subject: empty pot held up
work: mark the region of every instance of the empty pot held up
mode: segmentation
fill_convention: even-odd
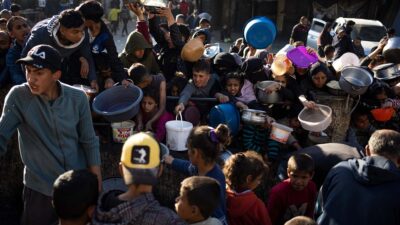
[[[362,95],[367,91],[368,87],[372,84],[373,80],[372,76],[367,70],[360,67],[352,66],[350,66],[343,69],[339,82],[339,87],[347,93],[354,96],[361,95]]]

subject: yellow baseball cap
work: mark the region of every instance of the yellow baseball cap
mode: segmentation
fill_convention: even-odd
[[[156,139],[149,134],[144,132],[140,132],[130,136],[124,144],[122,149],[121,158],[121,163],[124,167],[130,174],[130,176],[124,176],[125,183],[128,185],[133,183],[138,184],[147,184],[154,185],[157,181],[157,177],[158,169],[160,165],[162,157],[168,152],[160,148],[160,144],[156,140]]]

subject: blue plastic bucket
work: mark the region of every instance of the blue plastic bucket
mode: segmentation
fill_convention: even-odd
[[[253,17],[246,25],[244,31],[244,37],[247,43],[248,43],[252,46],[257,49],[264,49],[270,45],[275,39],[276,38],[277,30],[275,24],[269,19],[265,17]]]
[[[240,115],[238,110],[234,104],[228,103],[223,103],[225,104],[220,104],[213,107],[210,112],[209,115],[209,126],[214,127],[214,128],[220,124],[226,124],[229,128],[232,135],[236,135],[239,131],[240,121]]]
[[[93,100],[92,107],[94,112],[104,117],[111,122],[120,122],[132,119],[139,111],[140,107],[140,103],[143,97],[142,90],[138,87],[134,85],[130,85],[127,87],[121,85],[112,87],[102,92]]]

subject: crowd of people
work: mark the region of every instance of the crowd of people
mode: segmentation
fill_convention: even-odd
[[[399,125],[400,91],[400,48],[384,49],[392,36],[386,35],[369,54],[365,55],[359,39],[351,40],[352,21],[335,30],[335,35],[331,36],[331,24],[327,24],[318,38],[318,49],[306,48],[308,54],[318,56],[318,61],[305,67],[294,62],[284,52],[273,54],[270,48],[256,49],[243,38],[238,38],[227,52],[220,49],[213,55],[203,56],[204,49],[213,46],[211,31],[212,17],[207,13],[198,14],[185,0],[169,2],[168,7],[150,8],[137,3],[113,4],[108,12],[96,0],[86,0],[73,9],[65,9],[58,14],[32,25],[14,9],[10,15],[0,14],[0,86],[8,90],[0,120],[0,153],[5,154],[8,141],[17,130],[22,161],[25,165],[24,179],[22,224],[199,224],[219,225],[224,224],[258,224],[289,225],[400,224],[400,208],[398,202],[400,194],[400,129]],[[117,83],[127,86],[133,84],[143,90],[139,113],[134,118],[137,133],[128,138],[122,148],[119,166],[125,187],[117,190],[102,190],[101,160],[100,153],[101,131],[95,130],[92,119],[103,120],[92,112],[85,92],[71,85],[86,85],[98,93],[113,87]],[[368,72],[373,82],[361,97],[354,110],[342,145],[326,141],[324,132],[309,132],[302,127],[297,116],[303,108],[316,109],[319,96],[330,96],[329,84],[338,83],[343,67],[336,67],[334,62],[350,52],[360,61],[356,66]],[[228,125],[208,126],[211,107],[222,103],[232,103],[239,111],[251,109],[264,111],[268,115],[263,124],[241,123],[240,130],[234,134]],[[187,140],[189,161],[173,157],[159,144],[166,142],[166,122],[173,120],[175,114],[180,114],[194,125]],[[165,166],[188,176],[181,184],[174,210],[161,206],[152,192]],[[301,17],[300,21],[293,29],[287,48],[305,48],[307,43],[308,17]],[[289,138],[282,143],[270,137],[273,121],[294,129]],[[263,104],[255,87],[263,81],[273,81],[277,84],[261,90],[265,94],[278,93],[279,103]],[[124,49],[118,53],[113,37],[117,33],[120,19],[123,23],[122,34],[128,36]],[[264,183],[274,184],[264,198],[259,197],[255,190]],[[390,109],[392,113],[385,121],[371,111],[375,109]],[[127,27],[128,21],[136,21],[136,29],[129,33]],[[380,77],[380,70],[392,68],[388,77]],[[226,34],[223,39],[230,41]]]

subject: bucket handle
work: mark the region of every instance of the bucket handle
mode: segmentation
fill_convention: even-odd
[[[181,125],[181,129],[183,129],[183,118],[182,113],[180,110],[179,112],[176,116],[176,120],[178,120],[178,115],[180,117]]]

